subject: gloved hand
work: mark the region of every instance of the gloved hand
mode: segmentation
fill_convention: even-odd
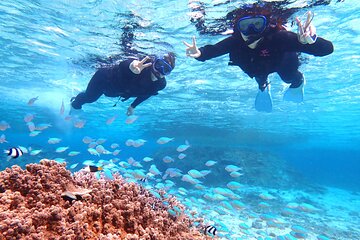
[[[134,108],[130,105],[127,110],[127,114],[126,112],[127,116],[129,116],[133,115],[134,111]]]
[[[147,63],[145,64],[146,61],[150,59],[149,55],[148,57],[147,55],[143,60],[139,61],[140,60],[136,60],[132,61],[129,67],[131,71],[135,74],[140,74],[143,69],[152,65],[152,63]]]
[[[300,17],[296,17],[296,21],[298,26],[298,40],[303,44],[314,44],[317,38],[316,32],[316,28],[312,25],[312,21],[314,17],[314,12],[313,14],[310,10],[308,13],[307,11],[307,19],[303,26],[300,19],[298,18]]]
[[[193,40],[193,45],[191,45],[188,43],[184,41],[182,42],[187,46],[186,51],[186,55],[194,58],[197,58],[201,56],[201,51],[197,48],[196,44],[196,40],[194,35]]]

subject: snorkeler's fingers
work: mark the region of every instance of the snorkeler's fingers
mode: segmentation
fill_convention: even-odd
[[[143,68],[146,68],[151,66],[153,64],[151,63],[146,63],[148,64],[143,64]]]
[[[194,35],[192,39],[193,39],[193,46],[196,47],[196,39]]]
[[[143,64],[148,60],[150,59],[149,56],[147,56],[142,60],[141,59],[140,63]]]
[[[304,26],[304,29],[307,29],[310,24],[312,20],[312,15],[311,11],[308,11],[307,15],[307,19]]]
[[[185,45],[190,48],[191,47],[192,47],[190,44],[184,41],[183,40],[184,45]]]
[[[301,21],[297,16],[295,19],[297,23],[298,27],[298,32],[300,35],[304,34],[304,29],[302,25]]]

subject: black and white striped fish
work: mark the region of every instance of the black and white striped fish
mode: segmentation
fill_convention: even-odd
[[[139,181],[144,183],[147,182],[148,178],[147,180],[147,177],[138,179]]]
[[[4,153],[8,155],[8,159],[6,160],[10,160],[12,158],[17,158],[23,155],[23,151],[19,148],[12,147],[14,148],[10,148],[9,150],[4,150]]]
[[[216,235],[216,231],[217,231],[216,227],[212,226],[213,225],[209,225],[205,227],[204,234],[209,235],[215,236]]]

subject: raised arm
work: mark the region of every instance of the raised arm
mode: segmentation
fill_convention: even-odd
[[[235,38],[231,36],[213,45],[207,45],[203,47],[197,48],[196,44],[196,40],[194,36],[193,39],[193,43],[192,45],[186,42],[183,43],[187,46],[186,52],[186,55],[194,58],[200,61],[205,61],[225,54],[229,53],[232,48],[236,46],[236,40]]]
[[[291,51],[302,52],[314,55],[315,56],[325,56],[331,54],[333,51],[333,44],[329,41],[317,36],[316,33],[316,28],[313,26],[312,21],[314,17],[313,13],[309,11],[307,14],[307,18],[303,24],[297,16],[296,21],[298,26],[298,30],[297,34],[292,32],[286,31],[281,31],[277,34],[276,38],[285,49],[287,51]]]

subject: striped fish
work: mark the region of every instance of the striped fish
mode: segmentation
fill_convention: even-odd
[[[17,158],[23,155],[23,151],[19,148],[18,148],[13,147],[13,148],[8,149],[10,150],[4,150],[4,153],[8,155],[8,160],[12,158],[16,159]]]
[[[205,227],[204,234],[206,235],[210,235],[214,236],[216,235],[216,231],[217,231],[216,227],[212,226],[213,225],[209,225]]]

